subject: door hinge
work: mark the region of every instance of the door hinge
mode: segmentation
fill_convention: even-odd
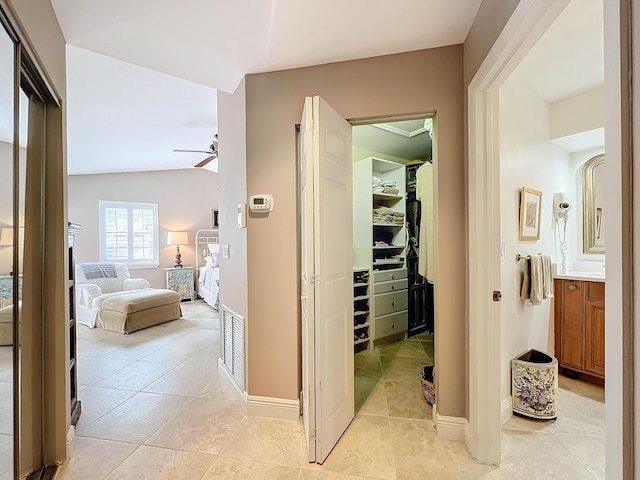
[[[300,391],[299,400],[299,416],[303,416],[304,412],[303,410],[304,406],[304,400],[303,395],[304,397],[303,391]]]
[[[494,302],[500,302],[502,297],[502,295],[500,291],[493,291],[492,297]]]

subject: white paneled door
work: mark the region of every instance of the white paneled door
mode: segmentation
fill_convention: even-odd
[[[354,417],[352,262],[352,184],[351,125],[323,100],[317,96],[306,98],[301,125],[301,278],[303,416],[310,462],[323,463]]]

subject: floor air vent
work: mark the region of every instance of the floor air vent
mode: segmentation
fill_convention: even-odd
[[[223,305],[222,308],[222,337],[223,335],[222,355],[223,365],[243,392],[244,389],[244,319]]]

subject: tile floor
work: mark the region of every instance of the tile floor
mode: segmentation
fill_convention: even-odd
[[[183,319],[127,335],[80,327],[78,335],[80,396],[83,412],[77,426],[71,461],[59,468],[56,479],[269,479],[353,480],[358,479],[540,479],[553,478],[582,479],[604,478],[604,395],[602,389],[563,378],[559,393],[560,411],[558,421],[538,422],[514,417],[505,424],[503,436],[503,464],[497,468],[474,463],[462,443],[439,440],[433,429],[430,409],[422,396],[418,378],[419,369],[433,360],[432,343],[427,335],[356,355],[356,418],[322,467],[307,462],[302,423],[246,416],[217,370],[217,359],[220,346],[218,314],[201,301],[183,303]]]

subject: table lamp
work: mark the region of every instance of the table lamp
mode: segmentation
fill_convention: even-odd
[[[176,248],[175,267],[182,267],[180,250],[179,249],[180,245],[188,245],[188,233],[184,231],[168,231],[167,245],[171,246],[175,244]]]

